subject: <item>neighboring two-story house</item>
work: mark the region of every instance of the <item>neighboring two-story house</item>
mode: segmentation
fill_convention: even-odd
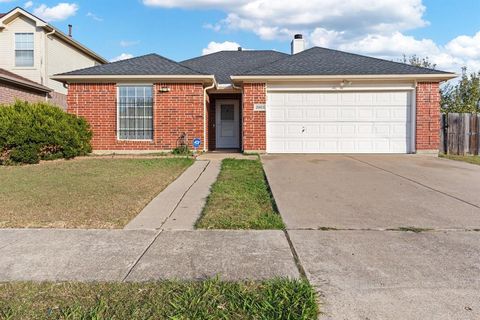
[[[41,19],[18,7],[8,12],[0,15],[0,103],[9,103],[17,98],[29,101],[47,100],[66,109],[66,99],[67,89],[60,83],[51,79],[52,75],[107,63],[108,61],[72,38],[71,27],[68,35],[59,30]]]

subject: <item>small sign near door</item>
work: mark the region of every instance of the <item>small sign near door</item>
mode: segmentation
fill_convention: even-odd
[[[266,104],[254,104],[254,111],[266,111]]]

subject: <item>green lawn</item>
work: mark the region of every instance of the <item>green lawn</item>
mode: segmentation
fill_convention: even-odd
[[[210,229],[283,229],[284,225],[280,216],[275,209],[274,202],[267,184],[261,162],[257,160],[224,159],[222,163],[221,171],[217,180],[214,184],[201,217],[197,222],[196,227]]]
[[[148,283],[16,283],[0,284],[0,319],[10,320],[35,319],[67,319],[71,320],[110,319],[143,319],[285,319],[317,319],[318,311],[314,290],[305,280],[295,280],[277,279],[260,282],[223,282],[215,279],[201,282],[186,282],[172,281]]]
[[[449,159],[451,160],[462,161],[473,164],[480,165],[480,156],[468,156],[452,155],[440,154],[439,156],[443,158]]]
[[[119,228],[124,226],[134,217],[161,191],[188,167],[193,163],[192,159],[182,158],[79,158],[74,160],[45,162],[38,165],[0,167],[0,227],[52,227],[75,228]]]

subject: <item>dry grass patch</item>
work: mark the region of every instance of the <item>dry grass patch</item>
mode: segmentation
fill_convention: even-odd
[[[480,156],[468,156],[454,155],[440,154],[439,156],[442,158],[444,158],[457,161],[461,161],[466,162],[472,164],[480,165]]]
[[[10,167],[0,167],[1,182],[0,187],[0,227],[52,227],[75,228],[119,228],[124,226],[134,217],[160,192],[194,162],[189,158],[115,159],[88,158],[79,160],[47,162],[37,165]]]

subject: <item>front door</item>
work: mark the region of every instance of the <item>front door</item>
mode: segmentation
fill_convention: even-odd
[[[240,148],[239,129],[240,122],[239,115],[239,100],[216,100],[216,149],[221,148],[236,149]]]

